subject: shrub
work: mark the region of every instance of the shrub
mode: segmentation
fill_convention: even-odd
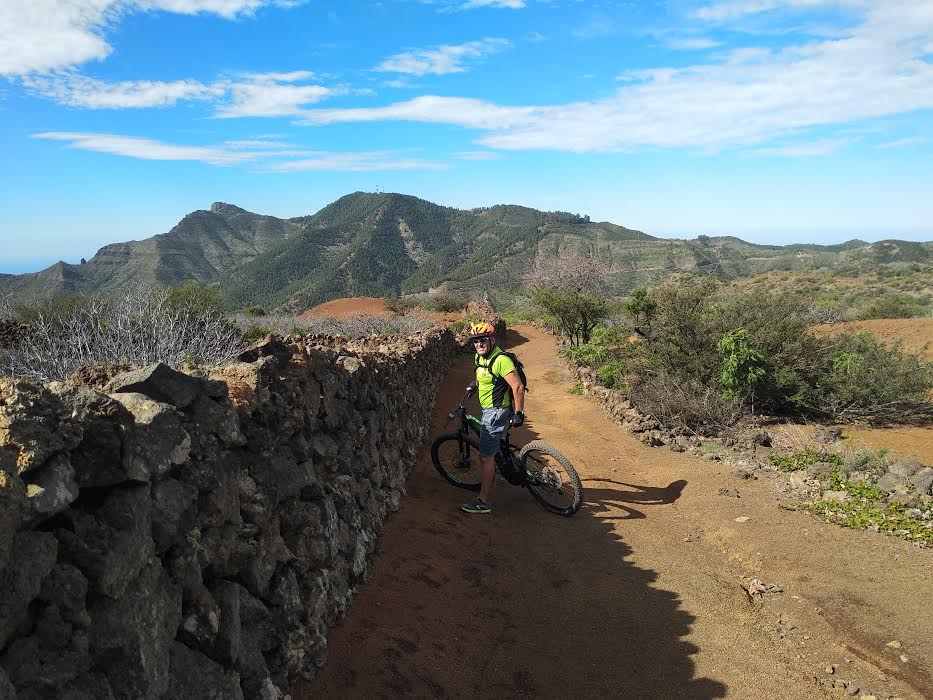
[[[581,383],[576,383],[569,389],[568,393],[575,395],[583,395],[584,391],[583,384]]]
[[[809,446],[789,454],[784,454],[773,452],[768,456],[772,465],[776,466],[783,472],[792,472],[802,470],[818,462],[825,462],[838,466],[842,466],[844,462],[839,454],[822,451],[817,451]]]
[[[678,377],[663,372],[647,380],[632,384],[628,388],[628,394],[643,412],[652,416],[667,427],[683,429],[702,435],[715,434],[735,424],[746,412],[742,400],[723,398],[716,389],[693,381],[685,381]]]
[[[927,310],[925,305],[919,298],[909,295],[891,293],[877,298],[858,312],[858,319],[910,318],[925,315]]]
[[[11,375],[40,381],[63,380],[83,366],[103,364],[122,364],[145,365],[160,361],[176,368],[193,360],[220,365],[236,356],[242,349],[240,333],[213,305],[196,296],[189,296],[167,289],[140,289],[114,299],[99,297],[79,297],[46,299],[20,309],[20,316],[27,320],[29,331],[16,343],[2,352],[3,371]]]
[[[252,318],[265,316],[266,314],[265,309],[259,306],[251,306],[245,309],[245,315]]]
[[[463,296],[450,294],[441,294],[428,297],[422,304],[423,307],[430,311],[448,313],[463,310],[469,301]]]
[[[608,388],[614,388],[621,383],[623,377],[624,369],[622,363],[617,360],[612,360],[601,365],[597,371],[597,375],[601,383]]]
[[[243,341],[248,344],[255,342],[264,338],[273,332],[272,326],[256,324],[257,325],[249,325],[243,333]]]
[[[610,315],[610,306],[608,300],[593,293],[562,290],[541,287],[534,290],[531,297],[534,303],[550,316],[559,332],[575,347],[589,342],[593,329]]]
[[[762,354],[750,344],[747,332],[742,328],[725,333],[718,346],[721,358],[718,381],[723,388],[723,396],[727,398],[749,396],[753,395],[755,387],[767,372],[767,364]]]
[[[190,281],[180,285],[167,287],[165,302],[168,308],[184,312],[184,313],[224,315],[226,311],[220,292],[214,287],[200,284],[194,281]]]
[[[385,307],[392,313],[402,315],[410,312],[410,311],[418,306],[417,300],[410,298],[402,298],[388,297],[384,299]]]

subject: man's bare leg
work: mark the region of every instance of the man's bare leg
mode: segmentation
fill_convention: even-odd
[[[481,485],[479,498],[484,502],[490,504],[491,490],[493,485],[495,474],[495,462],[493,456],[486,457],[482,456],[480,458],[482,468]]]

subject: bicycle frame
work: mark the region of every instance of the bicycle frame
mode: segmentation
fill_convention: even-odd
[[[525,470],[517,458],[519,447],[509,441],[510,425],[507,425],[503,436],[500,440],[499,450],[496,456],[496,472],[503,475],[505,479],[514,485],[524,485]],[[481,432],[481,420],[468,412],[464,404],[472,394],[472,390],[468,389],[455,409],[448,414],[445,427],[460,413],[460,425],[457,431],[463,440],[461,449],[465,452],[462,456],[464,462],[468,461],[468,447],[466,441],[471,428],[479,438]],[[510,479],[507,475],[502,473],[502,468],[506,462],[508,459],[508,468],[517,476],[516,480]]]

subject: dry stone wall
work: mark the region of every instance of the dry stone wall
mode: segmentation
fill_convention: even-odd
[[[230,366],[188,375],[160,365],[118,374],[96,388],[80,381],[39,385],[0,379],[0,698],[87,698],[279,698],[292,680],[311,677],[325,660],[327,628],[346,610],[355,585],[364,578],[386,515],[400,507],[408,472],[425,440],[439,383],[459,347],[450,331],[430,331],[402,339],[345,343],[331,339],[267,339]]]

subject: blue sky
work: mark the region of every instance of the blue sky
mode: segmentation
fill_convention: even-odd
[[[350,191],[395,190],[461,208],[507,203],[577,212],[662,236],[733,235],[761,243],[837,242],[851,238],[933,240],[933,0],[675,0],[644,2],[561,0],[398,0],[330,2],[311,0],[3,0],[0,16],[0,121],[4,152],[0,184],[0,272],[35,271],[59,259],[75,262],[111,242],[144,238],[169,230],[184,214],[221,200],[280,218],[308,214]]]

